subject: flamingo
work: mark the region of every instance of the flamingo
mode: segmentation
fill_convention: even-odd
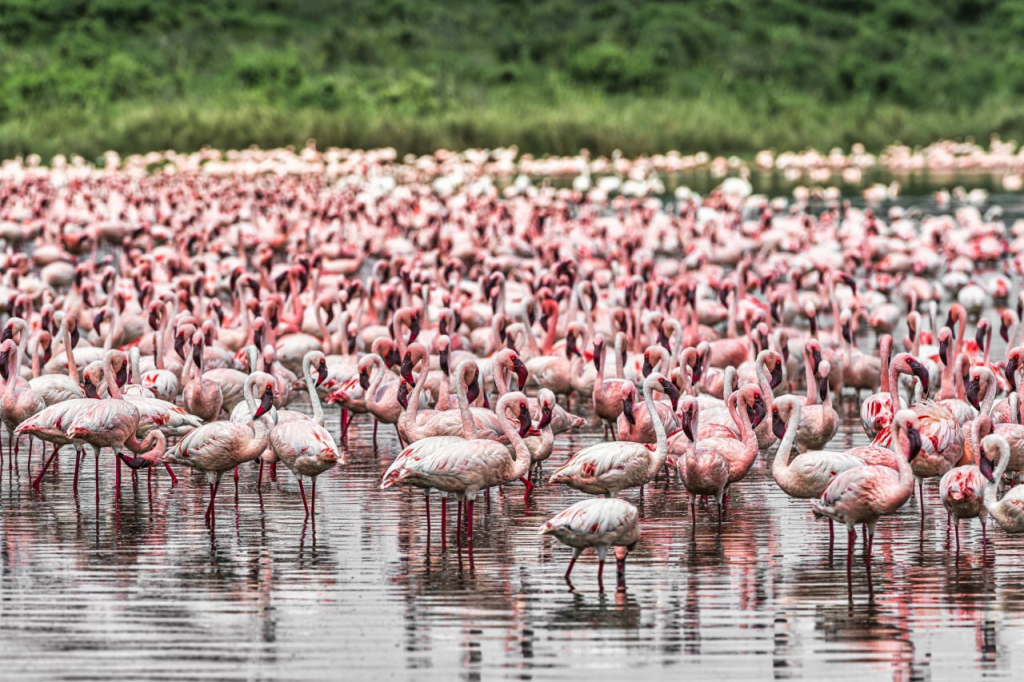
[[[603,569],[609,547],[614,547],[617,564],[618,591],[625,590],[625,561],[628,554],[640,539],[639,515],[635,506],[619,498],[595,498],[577,502],[550,519],[540,528],[539,535],[552,535],[561,542],[573,548],[573,555],[563,579],[571,586],[570,576],[577,560],[585,547],[595,547],[599,562],[598,575],[599,590],[603,591]]]
[[[998,498],[997,485],[1002,479],[1009,462],[1009,446],[1004,437],[998,434],[990,434],[982,440],[978,469],[988,482],[985,487],[983,499],[985,510],[1005,531],[1012,533],[1024,532],[1024,486],[1014,486],[1002,498]]]
[[[889,467],[870,465],[855,467],[838,474],[825,489],[820,499],[810,502],[815,516],[826,517],[844,524],[848,529],[847,574],[848,585],[852,591],[852,566],[857,524],[863,524],[865,529],[864,539],[866,567],[870,570],[871,552],[875,528],[880,517],[895,513],[906,503],[913,491],[914,475],[911,464],[922,448],[917,414],[911,410],[900,410],[893,420],[894,437],[900,450],[896,458],[898,469],[894,470]]]
[[[246,380],[243,392],[244,398],[253,417],[251,425],[230,421],[221,421],[203,425],[185,436],[165,457],[165,461],[178,463],[206,473],[210,487],[210,500],[206,513],[207,524],[212,528],[215,524],[215,498],[223,474],[246,462],[254,460],[264,453],[269,443],[269,428],[261,417],[273,406],[274,377],[264,372],[253,372]],[[255,398],[257,394],[261,397],[258,405]]]
[[[7,429],[8,441],[8,456],[11,457],[11,446],[13,442],[13,457],[9,464],[18,458],[19,443],[14,434],[16,428],[23,422],[46,408],[46,404],[42,397],[37,393],[24,381],[19,385],[18,371],[21,365],[21,350],[13,340],[9,339],[0,344],[0,370],[6,383],[0,401],[0,417]]]
[[[696,499],[698,495],[713,496],[718,504],[718,517],[720,526],[723,514],[723,502],[725,489],[729,482],[729,462],[718,449],[711,447],[698,447],[695,434],[699,434],[699,401],[691,396],[684,396],[680,402],[681,430],[690,443],[689,447],[684,445],[677,453],[676,468],[689,497],[692,524],[695,530],[696,522]]]

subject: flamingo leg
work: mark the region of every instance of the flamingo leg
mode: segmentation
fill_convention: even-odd
[[[446,528],[447,506],[447,494],[442,491],[441,504],[441,529],[442,551],[445,551],[446,547]]]
[[[315,476],[311,478],[311,504],[310,513],[315,520],[316,487],[316,478]]]
[[[298,481],[301,495],[305,510],[305,514],[308,519],[310,514],[308,505],[301,476],[300,476]]]
[[[75,450],[75,459],[76,461],[73,482],[73,494],[77,496],[81,461],[85,454],[77,448]]]
[[[458,547],[461,548],[462,527],[463,517],[463,500],[458,498],[457,519],[457,530],[456,534]]]
[[[848,586],[852,586],[852,566],[854,549],[856,541],[856,530],[851,526],[848,531],[847,567],[847,572]]]
[[[865,550],[865,563],[868,568],[870,568],[871,562],[871,543],[868,525],[863,525],[862,529],[863,531],[863,542]]]
[[[620,558],[617,556],[616,560],[617,564],[617,588],[620,592],[625,590],[625,562],[626,558],[624,555]]]
[[[981,523],[983,531],[983,548],[987,547],[987,536],[986,523],[984,518],[982,518]]]
[[[960,552],[959,529],[959,521],[958,519],[954,526],[956,545],[956,553],[958,556]]]
[[[377,437],[379,422],[377,419],[374,419],[373,434],[373,443],[374,451],[376,452],[378,448]]]
[[[696,530],[696,496],[691,497],[690,503],[691,519],[691,523],[694,534]]]
[[[258,475],[258,485],[257,483],[258,490],[262,483],[262,478],[264,466],[264,462],[261,456],[260,461]]]
[[[520,481],[521,480],[527,488],[524,495],[524,502],[528,502],[531,494],[534,487],[533,483],[529,481],[527,477],[521,477]]]
[[[467,542],[472,543],[473,514],[475,499],[470,498],[467,502]]]
[[[830,548],[834,542],[834,522],[832,518],[829,518],[829,534]]]
[[[597,573],[599,591],[604,593],[603,578],[603,572],[605,561],[603,557],[599,559],[598,575]]]
[[[50,465],[58,454],[59,446],[55,444],[51,456],[45,461],[42,469],[31,485],[37,490],[39,489],[43,477]]]
[[[718,511],[718,527],[719,535],[721,532],[721,524],[722,526],[724,508],[722,502],[716,498],[717,507]]]
[[[572,557],[566,572],[563,577],[568,584],[570,580],[570,576],[576,562],[582,551],[582,549],[578,548],[574,548]]]
[[[428,543],[430,538],[431,528],[430,503],[429,492],[425,492],[424,497],[426,513],[427,529],[427,533]]]
[[[170,475],[172,487],[178,484],[178,480],[175,474],[169,464],[165,462],[164,466],[169,475]]]
[[[236,466],[233,473],[235,492],[236,498],[238,491],[238,484],[239,478],[238,467]]]
[[[98,462],[99,452],[99,448],[93,446],[94,456],[94,470],[95,492],[95,497],[98,511],[99,505],[99,466]]]
[[[121,459],[115,452],[116,466],[116,474],[115,485],[116,489],[115,494],[115,498],[120,501],[121,493],[121,480],[122,468]]]
[[[276,482],[276,468],[277,462],[270,462],[270,477],[272,482]]]
[[[215,525],[215,499],[219,489],[220,481],[219,476],[215,483],[210,483],[210,489],[211,493],[210,502],[207,509],[206,516],[208,523],[211,527]]]

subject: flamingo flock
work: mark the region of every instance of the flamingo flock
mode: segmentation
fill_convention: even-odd
[[[423,491],[427,536],[432,535],[431,497],[440,497],[442,548],[449,534],[448,500],[457,498],[454,534],[472,550],[477,500],[522,484],[524,509],[543,488],[576,490],[582,499],[544,523],[539,532],[573,548],[566,581],[583,549],[596,548],[600,589],[609,548],[616,555],[618,588],[624,590],[626,557],[639,541],[641,512],[629,501],[659,480],[686,490],[692,534],[710,497],[719,531],[728,520],[730,494],[764,458],[779,489],[822,518],[848,529],[847,575],[851,586],[857,525],[863,527],[864,565],[870,571],[876,524],[916,499],[918,514],[945,508],[960,554],[960,522],[979,518],[986,550],[989,518],[1007,532],[1024,532],[1024,493],[1014,486],[1024,465],[1024,426],[1021,419],[1024,357],[1024,230],[964,200],[941,216],[859,207],[824,196],[797,195],[792,203],[753,194],[744,177],[730,177],[706,197],[679,190],[668,203],[655,164],[577,157],[572,187],[556,187],[528,172],[542,162],[505,149],[399,158],[390,150],[318,150],[311,144],[304,149],[108,157],[102,169],[76,159],[7,161],[0,168],[0,320],[0,419],[5,427],[2,455],[6,469],[31,465],[36,440],[48,446],[30,483],[38,491],[66,445],[74,454],[73,494],[78,495],[90,448],[97,501],[102,467],[114,468],[113,499],[120,500],[122,470],[165,473],[173,486],[185,467],[205,476],[210,490],[205,520],[213,532],[223,475],[264,486],[282,464],[297,478],[306,518],[316,517],[316,477],[347,462],[354,420],[371,422],[383,490],[406,487]],[[589,422],[604,428],[604,438],[561,461],[550,461],[557,439]],[[844,414],[857,414],[870,444],[841,451],[829,450]],[[602,170],[630,177],[616,185],[593,176]],[[1007,348],[1001,356],[991,347],[996,326]],[[329,429],[325,410],[338,410],[340,429]]]

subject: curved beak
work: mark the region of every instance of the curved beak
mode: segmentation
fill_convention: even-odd
[[[1009,342],[1009,337],[1008,335],[1009,329],[1005,321],[1006,320],[1001,319],[1000,324],[1000,328],[999,332],[1000,336],[1004,342]]]
[[[9,368],[8,366],[9,354],[6,350],[0,353],[0,375],[5,381],[9,381]]]
[[[828,395],[829,385],[829,379],[827,376],[819,377],[818,383],[818,387],[819,399],[824,403]]]
[[[523,390],[527,383],[529,377],[529,373],[527,368],[520,358],[516,357],[513,362],[513,368],[517,378],[519,390]]]
[[[781,418],[777,410],[773,410],[772,421],[772,433],[780,440],[784,438],[786,433],[786,423]]]
[[[98,392],[95,386],[88,377],[83,379],[83,390],[86,398],[92,399],[96,399],[99,397]]]
[[[536,428],[542,429],[550,424],[553,416],[553,410],[551,405],[544,404],[541,409],[541,417]]]
[[[519,433],[520,437],[526,437],[530,430],[532,425],[530,412],[527,404],[524,402],[520,404],[519,419]]]
[[[748,406],[748,416],[749,416],[752,428],[757,428],[764,419],[767,414],[767,410],[763,399],[760,395],[756,395],[754,400],[754,404],[752,408]]]
[[[328,369],[325,361],[322,360],[318,367],[317,386],[322,385],[327,378],[328,374]],[[362,384],[362,372],[360,382]],[[364,390],[368,387],[364,387],[363,386]]]
[[[820,349],[813,348],[811,354],[813,361],[812,373],[817,376],[818,372],[819,366],[822,360],[822,355]]]
[[[580,355],[579,351],[576,344],[576,334],[569,332],[566,337],[566,354],[568,358],[571,358],[575,355]]]
[[[478,373],[469,384],[467,387],[467,399],[470,404],[474,403],[481,393]]]
[[[771,372],[771,376],[770,385],[773,390],[781,384],[783,377],[782,363],[777,362],[775,368]]]
[[[404,410],[408,408],[409,384],[403,379],[400,383],[397,393],[397,400]]]
[[[392,348],[386,353],[384,358],[386,366],[391,369],[400,364],[401,359],[398,353],[397,348]]]
[[[631,425],[635,426],[636,422],[634,414],[634,404],[632,391],[630,391],[622,398],[623,406],[623,415]]]
[[[653,367],[648,356],[644,355],[644,361],[642,371],[644,378],[648,377],[653,371]]]
[[[975,339],[982,353],[985,351],[986,335],[986,327],[982,325],[977,328]]]
[[[1012,357],[1006,364],[1004,371],[1004,375],[1008,381],[1012,391],[1016,391],[1017,389],[1015,374],[1019,363],[1017,357]]]
[[[194,364],[198,367],[200,367],[202,363],[203,351],[202,346],[198,344],[192,346],[192,357]]]
[[[688,409],[680,415],[681,428],[685,436],[693,443],[695,443],[694,435],[692,430],[693,416],[692,410]]]
[[[175,352],[183,362],[186,358],[184,348],[185,340],[184,335],[179,333],[175,335],[174,344],[174,348]]]
[[[604,347],[603,344],[597,343],[594,345],[593,360],[594,365],[596,371],[601,371],[601,363],[602,365]]]
[[[140,469],[147,468],[153,465],[154,462],[138,455],[133,455],[130,457],[122,453],[118,453],[118,455],[123,462],[131,469]]]
[[[668,395],[674,412],[677,409],[680,392],[679,388],[673,383],[667,380],[663,380],[661,383],[663,391]]]
[[[439,352],[439,363],[441,372],[447,376],[450,374],[450,349],[446,347]]]
[[[70,338],[72,349],[74,349],[78,344],[80,340],[80,333],[77,324],[70,334]]]
[[[699,383],[703,377],[704,365],[704,359],[703,355],[699,355],[696,360],[692,372],[692,383]]]
[[[907,430],[909,445],[908,460],[912,461],[921,450],[922,444],[920,433],[916,428],[909,426]]]
[[[401,375],[409,384],[413,384],[415,381],[412,373],[413,367],[411,357],[411,355],[407,352],[402,360],[400,370]]]
[[[269,411],[273,406],[273,393],[271,388],[269,385],[265,390],[263,394],[259,405],[254,416],[254,419],[261,417]]]
[[[990,482],[995,482],[994,475],[994,463],[988,458],[984,452],[982,452],[979,459],[978,467],[981,474]]]
[[[128,379],[128,368],[127,364],[123,364],[120,369],[116,373],[115,378],[119,387],[123,387],[127,383]]]
[[[980,387],[980,378],[976,378],[965,383],[965,395],[969,403],[976,409],[980,409],[979,393]]]
[[[912,359],[909,364],[914,375],[918,377],[922,385],[922,391],[925,396],[928,396],[929,380],[928,370],[919,362]]]
[[[409,329],[409,336],[408,343],[413,343],[418,336],[421,330],[419,315],[415,315],[410,322]]]
[[[939,347],[939,357],[940,361],[947,365],[949,361],[947,354],[949,347],[948,340],[942,339],[944,340],[940,340]]]
[[[359,383],[361,387],[364,391],[368,390],[370,386],[370,381],[368,373],[364,370],[360,372],[359,379]]]
[[[101,311],[94,316],[93,321],[93,329],[98,331],[104,319],[104,312]],[[5,329],[5,334],[9,331]]]

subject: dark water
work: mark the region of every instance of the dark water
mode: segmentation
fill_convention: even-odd
[[[517,484],[492,497],[491,511],[479,518],[472,558],[450,541],[442,553],[438,530],[439,503],[434,500],[433,535],[428,545],[422,495],[406,490],[378,490],[379,478],[396,450],[394,431],[383,429],[379,456],[369,446],[369,424],[362,417],[351,439],[348,465],[320,476],[315,524],[305,524],[298,489],[287,470],[257,494],[254,469],[244,472],[236,501],[230,477],[222,487],[215,534],[204,527],[205,478],[184,472],[176,489],[161,472],[126,485],[119,511],[112,498],[113,458],[101,456],[101,497],[97,513],[90,456],[77,500],[71,493],[72,455],[38,495],[31,493],[23,452],[21,473],[3,472],[0,511],[0,648],[4,679],[278,678],[517,679],[576,679],[715,673],[720,679],[780,678],[971,679],[986,674],[1008,677],[1024,668],[1024,540],[992,529],[990,550],[982,552],[980,525],[963,523],[960,561],[955,559],[934,480],[928,487],[924,528],[917,499],[878,526],[871,598],[858,550],[852,604],[847,601],[844,536],[830,553],[826,524],[813,521],[807,501],[792,501],[773,484],[766,457],[735,490],[720,536],[712,515],[702,511],[692,533],[683,491],[661,481],[643,491],[641,541],[627,564],[627,592],[597,593],[595,556],[586,553],[574,572],[575,594],[561,580],[571,551],[535,531],[544,520],[583,495],[542,484],[528,507]],[[590,428],[560,440],[548,469],[602,434]],[[866,442],[858,423],[847,418],[835,447]],[[640,503],[634,490],[624,497]]]

